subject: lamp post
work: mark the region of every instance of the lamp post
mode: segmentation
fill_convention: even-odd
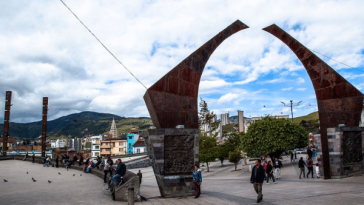
[[[287,107],[291,107],[291,111],[292,121],[293,123],[293,107],[298,106],[299,106],[299,104],[303,101],[299,101],[296,105],[293,105],[293,100],[290,100],[290,105],[286,105],[285,103],[281,101],[281,102],[283,105],[283,106]]]

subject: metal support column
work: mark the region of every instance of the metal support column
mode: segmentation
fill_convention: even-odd
[[[48,97],[43,97],[43,104],[42,121],[42,157],[45,157],[46,145],[46,141],[47,121],[48,105]]]
[[[11,103],[12,91],[6,91],[5,109],[4,120],[4,124],[3,141],[3,149],[2,147],[3,152],[3,156],[5,156],[7,155],[8,147],[7,147],[9,132],[9,127],[10,113]]]

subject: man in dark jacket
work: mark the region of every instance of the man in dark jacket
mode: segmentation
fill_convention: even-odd
[[[251,176],[250,181],[250,183],[252,183],[257,194],[258,194],[257,199],[257,203],[258,203],[263,200],[262,187],[263,182],[265,177],[265,171],[263,167],[261,165],[261,160],[259,159],[258,158],[255,162],[256,165],[253,167]]]
[[[305,168],[306,164],[303,159],[303,157],[301,157],[299,161],[298,166],[300,168],[300,172],[299,179],[301,179],[301,176],[303,172],[303,177],[306,178],[305,173]]]
[[[107,162],[108,164],[110,160],[111,163],[111,166],[113,166],[113,161],[110,156],[108,156]]]
[[[283,166],[281,162],[281,161],[278,160],[278,158],[275,158],[274,166],[275,170],[275,174],[274,174],[276,179],[281,179],[280,174],[281,176],[281,168],[283,168]]]
[[[118,185],[122,181],[121,177],[123,177],[125,175],[126,171],[126,165],[123,163],[122,163],[121,159],[118,159],[116,163],[117,163],[117,166],[115,170],[116,173],[115,174],[113,177],[113,179],[115,183],[115,185]]]

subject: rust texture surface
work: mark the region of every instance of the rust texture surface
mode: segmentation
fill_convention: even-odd
[[[42,121],[42,157],[45,157],[46,145],[46,137],[47,125],[47,121],[48,105],[48,97],[43,97],[43,104]]]
[[[187,135],[185,136],[165,136],[164,143],[164,165],[165,175],[176,174],[190,174],[194,167],[194,135]]]
[[[3,156],[6,156],[8,148],[7,148],[9,132],[10,114],[11,105],[12,91],[6,91],[5,108],[4,119],[4,123],[3,140]]]
[[[329,151],[327,137],[327,128],[336,127],[340,124],[344,124],[348,127],[358,126],[359,124],[363,103],[363,94],[329,66],[304,46],[280,28],[274,24],[263,29],[278,38],[288,46],[292,50],[302,63],[306,70],[313,84],[317,100],[320,123],[321,138],[323,158],[324,172],[325,179],[329,179],[330,177]]]
[[[214,51],[222,42],[233,34],[241,30],[248,28],[248,26],[237,20],[199,48],[159,80],[146,91],[144,98],[146,104],[154,125],[158,128],[174,128],[178,125],[183,125],[187,128],[198,128],[197,100],[198,94],[198,90],[201,76],[205,66],[209,58]]]

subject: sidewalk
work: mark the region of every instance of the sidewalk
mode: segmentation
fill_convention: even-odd
[[[103,184],[101,179],[94,175],[85,173],[71,169],[67,171],[63,168],[44,167],[40,164],[35,164],[17,160],[0,161],[0,176],[9,182],[0,181],[0,192],[1,204],[121,204],[126,205],[126,202],[118,202],[112,201],[109,195],[105,195],[102,191]],[[364,198],[364,176],[359,176],[342,179],[327,180],[319,179],[299,179],[298,174],[297,165],[298,161],[291,163],[289,159],[284,156],[281,180],[276,184],[264,184],[263,189],[264,201],[260,204],[363,204]],[[191,197],[165,199],[160,197],[159,191],[154,174],[151,167],[141,169],[143,176],[140,193],[149,200],[137,204],[149,205],[164,204],[240,204],[256,204],[256,194],[252,186],[249,182],[250,174],[247,166],[238,165],[238,171],[234,171],[234,164],[224,161],[225,166],[221,167],[220,161],[211,163],[210,172],[202,172],[203,180],[201,189],[202,193],[198,199]],[[37,182],[32,182],[31,177],[35,178]],[[129,170],[136,173],[139,169]],[[51,180],[53,182],[48,184],[47,180]],[[59,171],[62,175],[57,175]],[[25,174],[28,170],[29,174]]]

